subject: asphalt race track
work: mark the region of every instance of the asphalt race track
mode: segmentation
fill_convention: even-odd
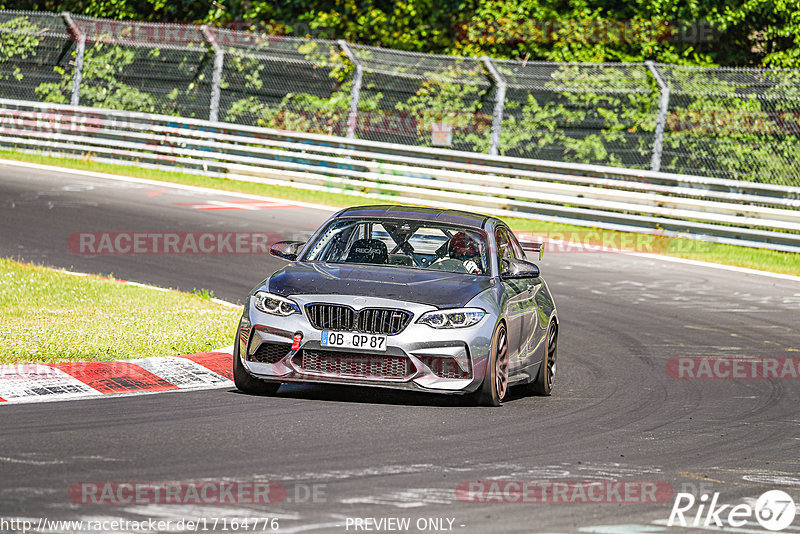
[[[455,491],[470,481],[586,481],[667,483],[677,492],[719,494],[719,503],[753,503],[765,490],[782,489],[800,503],[800,379],[736,379],[694,380],[670,378],[666,369],[670,358],[711,356],[800,357],[800,282],[622,254],[576,252],[547,254],[539,266],[555,295],[561,320],[558,368],[553,397],[513,397],[497,409],[466,407],[453,398],[343,387],[283,386],[275,399],[250,396],[226,389],[61,402],[0,406],[0,518],[96,519],[101,518],[149,519],[278,518],[280,532],[357,532],[355,518],[410,518],[411,531],[573,533],[704,532],[703,527],[666,527],[674,497],[646,503],[542,502],[470,502]],[[273,232],[290,238],[310,233],[330,212],[283,203],[250,205],[233,196],[0,165],[0,256],[183,289],[206,288],[235,303],[282,262],[260,254],[77,254],[67,246],[71,235],[80,232]],[[287,489],[286,499],[272,505],[83,504],[68,492],[75,483],[210,481],[279,482]],[[725,527],[730,532],[767,532],[752,517],[744,528]],[[785,532],[800,532],[799,516]]]

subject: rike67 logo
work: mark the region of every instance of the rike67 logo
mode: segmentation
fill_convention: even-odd
[[[667,525],[671,526],[694,527],[709,527],[714,526],[722,528],[726,526],[737,527],[760,524],[764,529],[771,531],[781,531],[790,526],[795,519],[796,511],[795,503],[791,496],[780,490],[772,490],[764,493],[756,501],[754,505],[744,503],[736,505],[726,504],[719,504],[719,492],[714,493],[710,500],[708,494],[702,494],[698,500],[692,493],[677,493]]]

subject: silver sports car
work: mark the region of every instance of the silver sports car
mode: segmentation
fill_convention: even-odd
[[[238,329],[233,357],[234,384],[244,392],[273,395],[283,383],[333,383],[407,389],[437,393],[468,394],[478,404],[498,406],[512,386],[536,395],[550,395],[555,372],[559,323],[553,298],[536,265],[527,261],[524,250],[508,226],[499,219],[466,212],[405,206],[369,206],[343,209],[320,227],[308,242],[285,241],[274,244],[270,253],[291,262],[258,285],[248,298]]]

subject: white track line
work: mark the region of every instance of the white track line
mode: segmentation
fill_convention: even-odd
[[[226,196],[282,203],[286,204],[329,212],[335,212],[342,209],[325,205],[295,201],[244,193],[233,192],[197,186],[193,186],[161,181],[129,177],[105,173],[64,168],[52,165],[43,165],[4,159],[0,158],[0,164],[75,175],[105,179],[191,191],[207,193],[215,193]],[[769,277],[791,281],[800,282],[800,276],[791,275],[721,264],[654,254],[620,251],[620,253],[652,259],[695,266]]]

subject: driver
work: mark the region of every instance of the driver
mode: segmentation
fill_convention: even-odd
[[[463,262],[464,267],[468,273],[475,274],[480,274],[483,272],[480,251],[480,243],[474,238],[464,231],[459,231],[450,238],[448,245],[448,254],[449,258]]]

